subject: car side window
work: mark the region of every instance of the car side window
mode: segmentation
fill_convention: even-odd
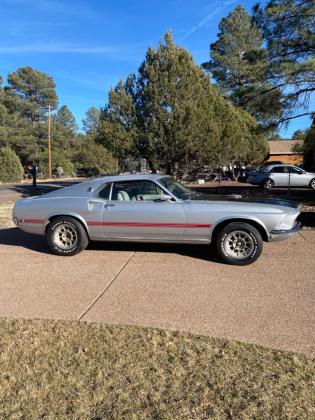
[[[111,200],[124,201],[151,201],[158,200],[159,198],[164,192],[160,187],[153,182],[146,180],[140,180],[138,181],[127,181],[115,182],[113,185]]]
[[[106,184],[101,188],[97,194],[98,197],[104,199],[104,200],[108,200],[110,195],[111,185],[111,183],[107,183],[109,184]]]
[[[283,166],[279,166],[281,167],[274,167],[271,171],[271,173],[287,173],[287,168]]]
[[[289,167],[289,169],[288,167],[289,173],[295,174],[299,174],[303,173],[303,171],[297,168],[293,167]]]

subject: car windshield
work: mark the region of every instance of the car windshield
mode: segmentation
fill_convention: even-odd
[[[258,168],[258,172],[269,172],[270,170],[270,165],[264,165]]]
[[[161,185],[162,185],[177,198],[181,200],[185,200],[189,199],[190,196],[196,194],[194,193],[196,192],[192,191],[184,185],[177,181],[173,178],[169,177],[164,177],[166,178],[160,178],[159,181]]]

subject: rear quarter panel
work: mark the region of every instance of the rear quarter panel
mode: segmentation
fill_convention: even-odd
[[[102,222],[102,202],[98,203],[90,203],[88,197],[71,197],[67,198],[63,197],[42,197],[38,198],[34,198],[21,200],[16,203],[12,215],[18,219],[18,226],[23,230],[31,233],[44,234],[47,226],[51,218],[62,215],[66,215],[74,217],[78,219],[83,223],[89,234],[93,236],[93,232],[90,232],[88,224],[89,220],[98,221]]]

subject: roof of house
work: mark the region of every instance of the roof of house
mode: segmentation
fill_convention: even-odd
[[[279,155],[284,154],[282,155],[292,154],[296,154],[298,153],[294,151],[294,146],[297,145],[301,145],[303,144],[303,140],[270,140],[272,141],[268,141],[268,143],[270,151],[270,155]]]

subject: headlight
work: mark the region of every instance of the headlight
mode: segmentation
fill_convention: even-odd
[[[295,224],[296,218],[298,217],[299,213],[292,213],[294,214],[286,215],[284,216],[280,224],[273,229],[275,230],[290,230]]]

